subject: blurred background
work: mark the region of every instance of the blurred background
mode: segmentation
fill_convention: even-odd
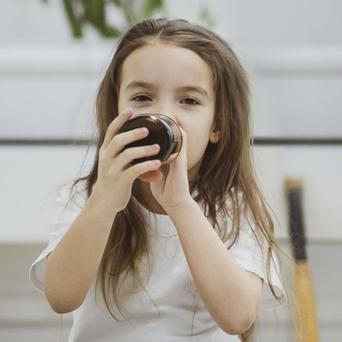
[[[66,341],[71,322],[71,315],[57,315],[49,308],[42,295],[33,289],[28,278],[28,268],[46,245],[50,216],[53,210],[56,191],[64,182],[86,174],[93,162],[94,146],[90,143],[96,136],[94,118],[94,104],[98,85],[115,49],[117,40],[114,36],[127,27],[128,23],[147,16],[158,17],[182,18],[199,23],[217,32],[233,46],[249,74],[253,93],[252,104],[255,166],[259,181],[276,217],[276,238],[281,247],[291,253],[284,182],[289,177],[301,178],[303,186],[303,206],[308,258],[311,271],[320,340],[326,342],[342,341],[342,275],[340,263],[342,259],[342,183],[341,179],[342,159],[342,2],[337,0],[285,1],[190,0],[140,1],[105,1],[105,18],[101,13],[101,8],[94,14],[88,13],[81,25],[78,16],[83,11],[82,1],[2,0],[0,14],[0,203],[1,210],[0,220],[0,341]],[[295,341],[291,307],[264,311],[260,320],[258,341]],[[293,288],[293,271],[284,264],[282,271],[283,282],[289,291]]]

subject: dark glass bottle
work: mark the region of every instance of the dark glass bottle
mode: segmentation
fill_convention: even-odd
[[[155,144],[160,144],[160,150],[158,154],[142,158],[134,159],[131,164],[139,163],[148,160],[158,159],[163,163],[169,163],[177,157],[182,147],[182,135],[179,127],[174,120],[165,115],[156,113],[152,114],[145,113],[143,114],[136,115],[125,123],[120,129],[119,133],[142,127],[148,128],[149,132],[148,136],[133,142],[125,146],[125,148]]]

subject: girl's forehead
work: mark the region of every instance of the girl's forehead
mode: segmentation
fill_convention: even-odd
[[[212,87],[212,73],[208,63],[192,50],[169,43],[152,41],[130,53],[123,63],[121,73],[121,86],[125,87],[132,82],[139,81],[158,84],[169,82],[173,84],[182,84],[186,83],[193,84],[199,84],[209,92]]]

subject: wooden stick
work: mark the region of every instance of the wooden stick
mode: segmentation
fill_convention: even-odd
[[[316,310],[312,279],[306,251],[306,244],[305,229],[302,205],[302,191],[303,187],[301,179],[287,178],[285,181],[285,186],[288,208],[288,212],[289,218],[288,222],[291,241],[292,252],[295,260],[294,279],[294,314],[295,320],[298,330],[296,337],[297,342],[319,342],[318,326],[316,316]]]

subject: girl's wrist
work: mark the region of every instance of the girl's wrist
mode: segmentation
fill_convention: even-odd
[[[181,212],[184,212],[184,210],[188,210],[193,207],[198,205],[194,199],[190,196],[190,197],[186,199],[178,204],[177,205],[164,208],[167,213],[170,217],[181,214]]]
[[[114,207],[110,205],[110,202],[105,200],[104,196],[99,195],[96,191],[93,191],[89,197],[86,203],[86,206],[91,210],[98,215],[102,217],[107,217],[110,219],[114,219],[118,211],[117,209],[113,208]]]

